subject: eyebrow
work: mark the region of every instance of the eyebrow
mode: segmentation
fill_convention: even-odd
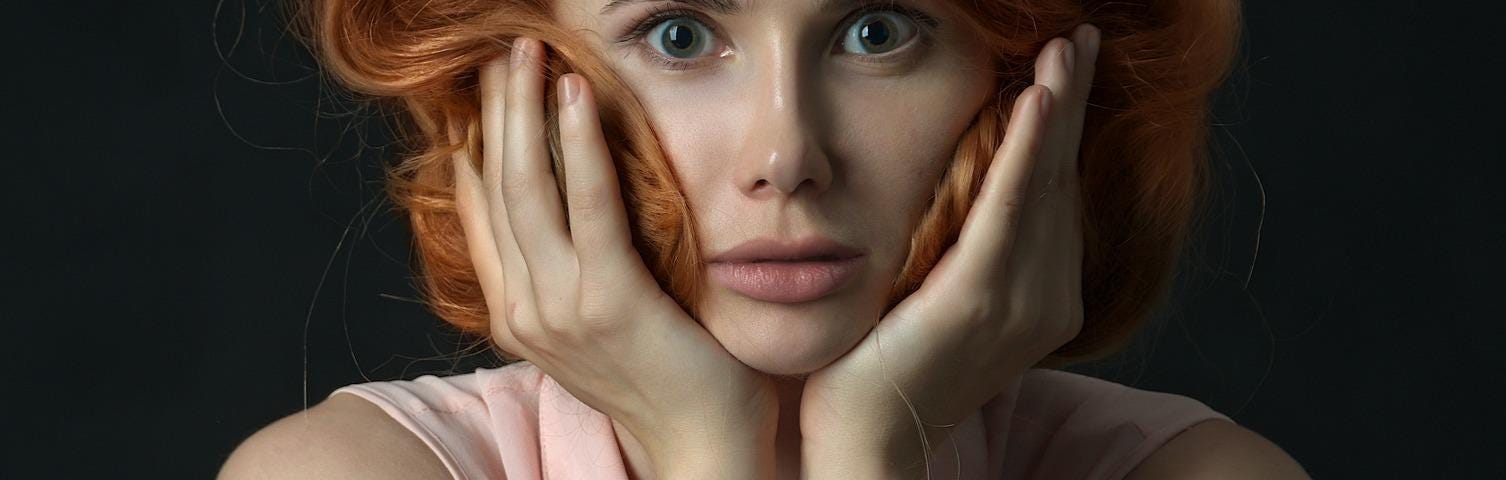
[[[671,3],[682,4],[688,6],[709,10],[725,15],[734,14],[742,10],[743,6],[742,2],[738,0],[671,0]],[[652,2],[656,0],[610,0],[602,9],[600,13],[606,15],[620,8],[631,4]]]
[[[667,0],[670,3],[683,5],[708,10],[724,15],[733,15],[742,11],[745,7],[745,0]],[[610,0],[601,10],[600,15],[606,15],[624,6],[641,3],[648,3],[665,0]],[[862,0],[817,0],[817,11],[825,11],[835,9],[853,3],[857,3]]]

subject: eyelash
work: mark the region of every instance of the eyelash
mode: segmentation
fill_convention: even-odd
[[[714,37],[720,33],[718,29],[704,19],[700,13],[693,10],[660,5],[644,14],[634,25],[636,26],[615,41],[619,44],[626,44],[642,40],[648,32],[663,22],[681,18],[691,18],[702,24]],[[847,16],[849,20],[857,20],[870,13],[888,11],[908,16],[917,24],[916,41],[927,43],[940,22],[918,10],[886,3],[862,6]],[[664,68],[672,70],[689,70],[702,61],[672,59],[653,51],[651,47],[644,46],[636,49],[649,60]],[[868,63],[883,63],[883,60],[859,60]],[[887,53],[870,56],[887,57]]]

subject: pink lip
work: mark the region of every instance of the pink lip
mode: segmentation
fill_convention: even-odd
[[[711,258],[708,268],[713,279],[724,286],[756,300],[783,303],[801,303],[825,297],[848,283],[861,267],[864,259],[862,252],[824,237],[807,237],[797,241],[783,241],[767,238],[752,240]]]

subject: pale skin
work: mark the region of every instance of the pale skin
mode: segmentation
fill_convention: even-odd
[[[693,319],[662,293],[633,248],[613,165],[602,138],[589,80],[571,74],[561,79],[560,126],[567,195],[557,196],[545,144],[540,43],[519,38],[515,56],[487,64],[480,73],[484,149],[479,162],[463,151],[455,155],[457,205],[499,347],[529,360],[587,404],[611,417],[630,474],[636,478],[925,478],[923,448],[911,411],[930,425],[956,425],[1081,328],[1081,222],[1075,164],[1099,40],[1099,31],[1087,24],[1045,45],[1036,61],[1034,82],[1013,104],[1006,133],[958,239],[916,292],[891,311],[881,312],[883,294],[907,254],[907,237],[959,135],[996,87],[988,64],[943,7],[915,1],[913,8],[940,22],[927,43],[912,40],[869,63],[853,52],[824,48],[851,26],[848,10],[821,11],[807,2],[751,2],[738,12],[700,12],[717,33],[692,63],[672,71],[644,56],[648,36],[626,44],[613,43],[647,7],[641,4],[599,14],[606,0],[556,0],[559,20],[598,34],[599,46],[643,101],[700,224],[704,251],[717,252],[753,237],[822,234],[863,249],[866,260],[858,280],[831,296],[803,304],[766,303],[712,286],[706,313]],[[1215,420],[1192,428],[1151,456],[1132,478],[1306,478],[1299,466],[1272,444],[1237,425]],[[293,445],[337,444],[360,418],[364,437],[391,448],[426,448],[375,408],[339,394],[309,412],[327,427],[290,434],[287,418],[247,442],[221,472],[227,477],[264,468],[245,458],[301,457],[310,470],[282,470],[282,474],[346,472],[361,462],[333,464]],[[409,477],[446,473],[433,456],[406,455]],[[951,432],[943,426],[923,431],[933,446]],[[336,460],[381,455],[335,448]]]

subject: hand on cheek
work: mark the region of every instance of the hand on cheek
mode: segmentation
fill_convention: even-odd
[[[561,202],[546,143],[541,42],[521,39],[515,43],[516,58],[491,62],[480,71],[482,158],[480,174],[469,150],[455,153],[456,201],[469,252],[487,303],[492,337],[500,347],[533,363],[581,401],[618,422],[644,452],[659,478],[694,477],[728,466],[752,479],[773,470],[773,427],[777,422],[777,401],[770,378],[740,363],[662,291],[633,247],[613,161],[604,142],[592,89],[582,76],[572,74],[561,78],[559,120],[567,202]],[[466,131],[451,128],[452,141],[465,144]]]
[[[1083,245],[1076,161],[1100,37],[1096,28],[1082,24],[1068,39],[1057,38],[1046,44],[1036,62],[1036,83],[1018,97],[1011,113],[1005,138],[994,158],[956,244],[948,250],[917,291],[890,311],[852,351],[807,379],[801,401],[802,462],[809,478],[923,476],[927,449],[940,443],[959,424],[1035,363],[1076,336],[1082,326],[1081,263]]]

